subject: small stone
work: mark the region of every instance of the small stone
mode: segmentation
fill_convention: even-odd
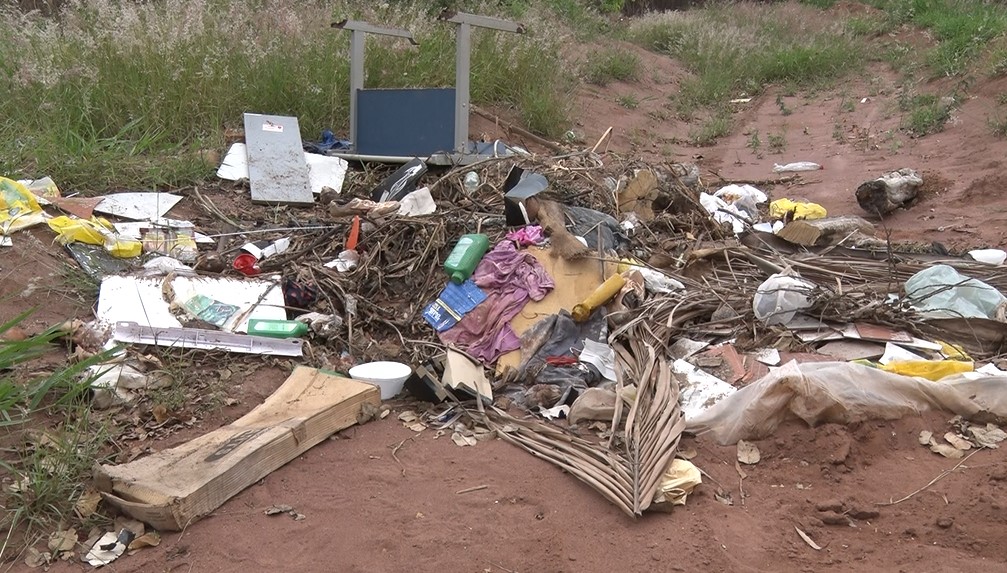
[[[855,519],[860,520],[869,520],[878,518],[880,516],[880,512],[875,510],[861,509],[855,509],[850,511],[848,515]]]
[[[820,518],[825,525],[849,525],[849,518],[845,515],[829,511],[820,516]]]
[[[821,512],[826,512],[831,511],[837,513],[842,513],[844,504],[838,500],[829,500],[817,504],[815,509]]]
[[[953,526],[953,521],[951,518],[943,517],[942,518],[938,518],[936,522],[937,526],[943,529],[947,529]]]

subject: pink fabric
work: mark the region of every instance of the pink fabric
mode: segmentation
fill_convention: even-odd
[[[532,245],[538,245],[544,242],[545,238],[543,230],[541,226],[533,225],[529,225],[508,233],[506,237],[509,241],[514,241],[523,246]]]
[[[503,241],[485,255],[471,278],[487,295],[487,299],[463,317],[458,324],[439,335],[445,344],[453,344],[465,350],[472,356],[488,364],[495,362],[502,354],[519,348],[519,339],[510,326],[509,321],[517,315],[529,300],[542,300],[556,285],[540,263],[530,253],[518,251],[511,241]]]

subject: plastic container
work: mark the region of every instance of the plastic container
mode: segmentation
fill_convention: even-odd
[[[459,285],[469,278],[489,247],[489,240],[487,236],[482,234],[466,234],[461,237],[445,261],[444,267],[452,282]]]
[[[257,260],[254,255],[247,253],[242,253],[236,257],[233,263],[233,268],[247,276],[253,276],[258,275],[261,271],[257,264]]]
[[[372,384],[379,388],[382,400],[390,399],[402,391],[405,382],[412,373],[412,367],[402,363],[389,361],[378,361],[355,366],[349,369],[349,376],[356,380]]]
[[[308,324],[297,321],[273,319],[249,319],[247,334],[275,338],[292,338],[302,336],[308,332]]]

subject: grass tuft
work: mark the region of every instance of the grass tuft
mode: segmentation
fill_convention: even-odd
[[[586,82],[600,86],[604,86],[612,82],[626,82],[639,80],[640,66],[640,57],[626,49],[612,48],[592,52],[588,57],[586,62],[582,65],[581,72]]]
[[[900,97],[899,104],[900,109],[903,113],[901,128],[913,137],[920,137],[942,131],[946,123],[950,119],[953,102],[953,98],[941,98],[933,94],[924,94],[912,95],[904,94]]]

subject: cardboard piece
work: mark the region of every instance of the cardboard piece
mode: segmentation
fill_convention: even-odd
[[[106,195],[94,208],[95,212],[101,213],[134,220],[148,220],[161,218],[177,204],[184,197],[167,193],[147,192],[125,192]]]
[[[618,195],[620,213],[636,213],[640,220],[647,222],[654,219],[653,202],[658,197],[658,180],[654,172],[647,170],[640,170],[635,176]]]
[[[79,197],[70,198],[56,197],[51,197],[48,202],[61,210],[82,219],[91,219],[95,208],[105,199],[102,197],[81,198]]]
[[[96,315],[100,323],[107,326],[126,321],[157,328],[183,326],[172,312],[171,303],[180,306],[198,295],[239,308],[222,323],[221,329],[230,332],[246,332],[248,320],[252,318],[286,320],[282,288],[270,282],[239,279],[177,276],[166,286],[162,277],[107,276],[101,284]],[[165,300],[165,290],[174,297],[171,301]]]
[[[604,281],[605,270],[602,262],[592,259],[569,260],[552,256],[550,248],[530,248],[526,251],[533,255],[543,266],[556,285],[553,291],[540,301],[529,301],[517,316],[512,319],[510,324],[515,333],[519,337],[532,326],[544,318],[557,313],[562,309],[569,311],[595,291]],[[520,362],[520,351],[516,350],[500,356],[497,362],[497,372],[502,373],[509,367],[516,368]]]
[[[132,517],[163,531],[178,531],[213,511],[232,497],[335,433],[356,423],[364,403],[380,407],[380,394],[375,386],[306,367],[297,367],[283,385],[260,405],[234,422],[179,446],[123,465],[100,465],[95,470],[95,482],[105,501]]]
[[[848,340],[845,339],[826,343],[818,349],[818,353],[843,361],[847,361],[863,359],[872,359],[880,357],[884,353],[885,347],[880,343],[868,341]]]
[[[492,401],[492,388],[487,379],[482,366],[472,361],[466,355],[448,348],[445,368],[442,381],[445,385],[453,389],[463,388],[476,396],[481,396]]]
[[[320,194],[325,187],[332,189],[337,193],[341,192],[348,166],[348,162],[340,157],[336,157],[304,152],[304,156],[308,171],[308,177],[311,190],[313,194]],[[229,149],[216,173],[219,178],[232,181],[247,180],[249,176],[247,146],[243,143],[234,143]]]

